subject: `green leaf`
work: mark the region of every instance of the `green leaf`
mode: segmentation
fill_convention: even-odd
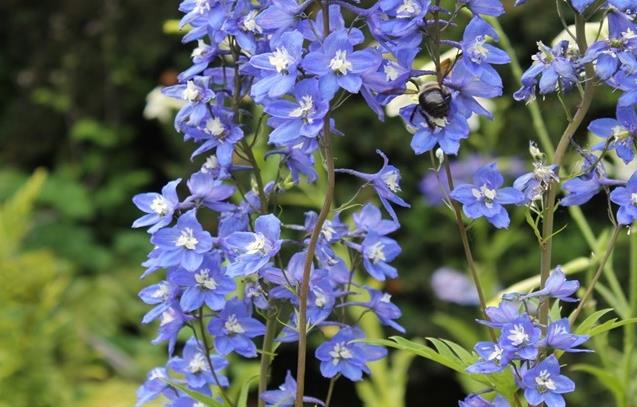
[[[211,397],[202,394],[192,390],[185,386],[180,384],[168,381],[169,385],[174,387],[185,393],[192,398],[204,404],[209,407],[228,407],[226,403],[220,402]]]
[[[595,312],[590,315],[583,321],[579,324],[575,330],[575,333],[580,334],[588,334],[593,327],[598,322],[601,317],[605,315],[613,309],[611,308],[607,308],[605,309],[599,310]]]
[[[576,371],[580,371],[588,373],[596,377],[600,383],[610,391],[614,397],[616,406],[621,407],[625,407],[626,405],[624,399],[625,390],[621,382],[621,379],[608,371],[601,368],[586,364],[578,364],[571,367],[571,370]]]

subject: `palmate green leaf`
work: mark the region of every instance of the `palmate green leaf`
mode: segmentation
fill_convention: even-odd
[[[586,364],[578,364],[570,367],[572,371],[580,371],[588,373],[596,377],[601,384],[611,392],[615,400],[615,405],[618,407],[627,407],[624,396],[625,392],[625,389],[620,378],[608,371],[598,367]]]
[[[176,388],[181,391],[185,393],[190,397],[197,401],[202,403],[208,407],[228,407],[226,403],[220,402],[213,398],[189,389],[188,387],[178,383],[168,381],[167,383],[171,386]]]
[[[394,336],[387,339],[371,339],[365,340],[365,342],[377,345],[408,351],[447,367],[486,387],[492,388],[500,394],[510,400],[513,399],[516,388],[512,375],[508,372],[504,372],[488,375],[477,375],[466,372],[466,368],[477,360],[477,356],[454,342],[448,340],[433,338],[426,338],[434,347],[413,341],[399,336]]]

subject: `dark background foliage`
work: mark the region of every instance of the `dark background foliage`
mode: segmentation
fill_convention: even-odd
[[[146,370],[165,358],[164,349],[148,344],[154,330],[138,325],[145,308],[136,298],[142,262],[149,247],[145,233],[128,229],[137,213],[130,200],[135,193],[159,189],[167,180],[186,175],[194,164],[189,159],[192,145],[185,145],[170,125],[142,117],[147,95],[155,86],[174,83],[177,72],[188,65],[189,47],[181,45],[179,37],[162,32],[164,21],[178,17],[176,1],[124,0],[1,0],[0,11],[0,200],[8,199],[36,168],[44,167],[49,174],[30,217],[31,228],[24,244],[24,251],[46,249],[62,267],[45,278],[65,277],[65,284],[58,299],[43,319],[57,321],[50,332],[26,331],[17,333],[36,342],[50,342],[46,355],[30,358],[23,372],[0,373],[0,406],[107,406],[130,405],[135,387],[142,381]],[[381,148],[403,172],[403,195],[413,206],[399,213],[404,227],[397,236],[405,250],[396,263],[402,278],[389,283],[387,288],[404,311],[402,321],[410,337],[435,336],[454,338],[454,323],[470,324],[478,310],[441,302],[431,293],[430,274],[441,265],[464,269],[461,247],[448,210],[428,206],[419,193],[418,182],[432,164],[427,156],[415,157],[409,147],[410,136],[396,118],[380,124],[361,100],[355,98],[336,115],[337,125],[347,136],[337,141],[338,166],[374,171],[381,163],[374,149]],[[481,221],[471,228],[479,263],[490,272],[491,292],[536,273],[538,258],[535,241],[521,211],[515,213],[511,232],[494,231]],[[534,138],[527,110],[509,97],[517,86],[507,67],[502,68],[506,94],[496,101],[497,120],[483,123],[464,150],[494,156],[517,156],[525,160],[528,140]],[[538,40],[548,42],[563,29],[549,1],[532,1],[523,9],[512,9],[507,1],[508,14],[501,19],[525,68]],[[410,369],[406,405],[428,405],[453,406],[464,392],[452,372],[424,360],[416,360]],[[589,252],[574,226],[563,231],[556,241],[555,262],[563,262]],[[542,109],[554,141],[565,123],[556,99],[542,102]],[[603,198],[584,208],[598,229],[607,222]],[[337,400],[342,406],[358,404],[353,387],[341,381],[337,388]],[[291,366],[295,358],[294,348],[284,348],[274,374],[275,384],[285,375],[285,363]],[[592,115],[612,114],[613,95],[602,95],[596,101]],[[311,394],[321,395],[325,387],[314,368],[309,383]],[[572,400],[596,397],[603,404],[608,396],[594,386]],[[355,187],[347,177],[338,180],[341,196],[348,196]],[[32,305],[42,300],[42,290],[36,290],[23,301]],[[568,223],[564,209],[559,211],[558,224]],[[0,284],[21,285],[23,277],[17,278]],[[35,271],[23,269],[24,277]]]

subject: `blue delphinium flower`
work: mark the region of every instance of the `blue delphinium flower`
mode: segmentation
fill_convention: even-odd
[[[185,206],[192,204],[196,206],[202,206],[215,211],[220,212],[232,209],[234,205],[224,202],[234,194],[235,190],[233,186],[223,184],[223,182],[214,178],[211,174],[200,172],[196,172],[190,178],[187,183],[189,189],[191,194],[182,204]]]
[[[144,193],[136,195],[133,199],[134,204],[141,210],[148,214],[139,218],[133,223],[132,227],[136,228],[140,227],[151,226],[148,230],[149,233],[153,233],[162,228],[168,225],[172,222],[175,209],[179,206],[179,200],[176,189],[182,179],[177,179],[166,184],[162,189],[162,193]]]
[[[523,315],[503,326],[499,342],[503,349],[515,352],[515,355],[521,359],[532,360],[537,357],[541,333],[540,328],[536,327],[531,320],[528,315]]]
[[[370,373],[367,363],[375,360],[382,359],[387,353],[386,349],[381,347],[353,341],[364,338],[364,334],[359,328],[345,327],[340,330],[335,336],[328,341],[321,344],[316,350],[315,355],[317,359],[321,361],[320,368],[322,375],[327,378],[331,378],[340,373],[347,378],[353,381],[358,381],[362,379],[363,372]]]
[[[380,210],[372,204],[368,202],[360,211],[356,212],[352,215],[353,221],[357,229],[355,233],[361,232],[362,233],[366,233],[372,231],[380,235],[386,235],[395,231],[399,228],[399,224],[393,221],[382,219],[382,215]]]
[[[510,187],[500,188],[504,181],[502,176],[497,170],[495,163],[492,163],[480,168],[475,174],[473,178],[473,184],[462,184],[455,187],[450,196],[463,204],[463,210],[466,216],[472,219],[476,219],[484,216],[492,224],[498,228],[504,228],[508,227],[510,220],[508,214],[503,205],[510,204],[521,205],[525,199],[523,194],[515,188]]]
[[[620,70],[628,74],[636,73],[637,69],[637,60],[634,55],[637,48],[637,26],[624,14],[611,9],[607,16],[609,32],[608,38],[600,40],[590,45],[583,60],[587,62],[590,61],[595,61],[595,72],[598,78],[604,81],[608,80]]]
[[[402,250],[396,241],[387,237],[378,235],[370,231],[360,245],[349,244],[353,247],[360,251],[363,257],[363,264],[366,270],[370,275],[378,280],[383,281],[387,278],[397,278],[397,272],[395,268],[387,263],[395,259]]]
[[[271,390],[263,392],[260,396],[261,399],[266,402],[266,406],[271,407],[290,407],[294,406],[296,394],[297,385],[289,370],[288,370],[283,384],[279,386],[278,390]],[[306,403],[310,403],[323,406],[324,404],[322,401],[312,397],[304,396],[302,400]]]
[[[461,45],[463,54],[462,62],[467,68],[470,73],[474,75],[479,75],[486,70],[492,75],[498,76],[494,69],[490,64],[506,64],[510,62],[509,56],[502,50],[486,42],[490,38],[498,41],[499,38],[495,30],[488,23],[478,16],[474,16],[465,29]]]
[[[250,64],[261,71],[263,75],[251,88],[251,93],[257,102],[261,102],[266,96],[273,98],[282,96],[293,88],[298,74],[297,66],[301,63],[303,48],[303,37],[300,32],[295,30],[283,33],[279,38],[273,38],[271,46],[272,52],[268,52],[253,56],[250,60]]]
[[[158,253],[157,255],[158,261],[162,267],[180,266],[189,271],[195,271],[201,264],[205,254],[212,248],[212,238],[210,234],[202,228],[196,218],[196,210],[192,209],[179,217],[177,224],[173,227],[161,229],[152,235],[151,242],[157,246]]]
[[[232,277],[241,276],[252,274],[257,272],[270,261],[271,258],[278,253],[281,245],[280,234],[280,222],[273,214],[268,215],[263,215],[256,219],[255,224],[254,233],[250,232],[235,232],[226,238],[225,243],[228,247],[236,251],[238,255],[229,265],[227,269],[227,274]]]
[[[163,367],[157,367],[150,370],[147,375],[146,380],[138,389],[136,393],[137,401],[134,407],[139,407],[155,399],[164,392],[168,390],[168,375],[166,369]]]
[[[617,221],[623,225],[631,225],[637,218],[637,170],[627,182],[625,187],[618,187],[613,190],[610,195],[611,201],[620,206],[620,207],[617,213]]]
[[[429,11],[431,4],[431,0],[381,0],[378,4],[380,9],[390,18],[385,18],[381,26],[383,31],[389,35],[396,37],[405,37],[417,33],[420,27],[426,24],[423,20],[425,16]]]
[[[565,40],[558,43],[552,49],[540,42],[538,44],[539,52],[532,57],[533,62],[530,68],[525,71],[521,78],[522,86],[519,90],[514,93],[515,100],[530,100],[535,96],[536,86],[538,86],[540,94],[554,93],[558,90],[564,91],[572,87],[577,81],[577,69],[575,65],[575,61],[568,51],[569,49],[568,41]]]
[[[414,109],[418,109],[418,105],[412,105],[404,107],[400,110],[400,114],[404,121],[414,130],[414,134],[411,143],[412,150],[419,155],[432,150],[438,145],[447,154],[452,155],[456,155],[459,149],[461,140],[468,138],[470,130],[466,118],[453,101],[452,99],[449,112],[447,117],[439,123],[433,123],[418,112],[414,113]]]
[[[146,313],[142,319],[142,323],[145,324],[149,323],[158,317],[171,306],[172,306],[179,293],[179,289],[176,284],[170,281],[160,281],[159,283],[150,285],[141,290],[138,295],[143,302],[150,305],[155,305],[155,307]]]
[[[177,372],[184,374],[187,384],[194,388],[199,388],[211,384],[227,387],[229,383],[227,378],[219,373],[222,370],[227,367],[228,361],[224,358],[218,355],[214,355],[208,356],[196,339],[192,336],[186,343],[183,350],[183,358],[175,357],[170,360],[168,366]],[[212,365],[215,371],[215,376],[210,373],[210,365]],[[216,382],[214,377],[220,382]],[[205,360],[209,357],[209,361]]]
[[[558,360],[554,355],[550,356],[525,372],[521,381],[524,388],[524,394],[525,398],[532,406],[536,406],[544,402],[549,407],[563,407],[565,404],[562,394],[574,391],[575,385],[572,380],[565,376],[560,374],[560,368]]]
[[[313,138],[317,137],[323,127],[323,118],[327,113],[329,105],[319,88],[319,81],[315,77],[298,82],[293,91],[294,101],[283,99],[270,102],[265,107],[265,112],[271,116],[267,123],[275,129],[269,134],[269,142],[277,144],[298,144],[299,137]]]
[[[535,161],[533,164],[533,171],[522,175],[515,180],[513,184],[514,188],[524,193],[526,203],[541,199],[544,194],[552,183],[560,180],[557,174],[558,165],[547,165],[539,161]]]
[[[373,174],[365,173],[349,169],[337,169],[336,172],[347,173],[356,176],[364,180],[373,186],[377,193],[381,202],[394,221],[398,222],[397,216],[391,204],[392,203],[402,207],[409,207],[411,206],[396,194],[401,191],[400,184],[400,172],[395,166],[389,165],[389,160],[385,154],[381,151],[377,149],[377,153],[383,158],[383,165],[379,171]]]
[[[215,92],[208,87],[210,78],[206,76],[195,76],[184,84],[173,85],[162,89],[162,93],[168,96],[186,101],[187,103],[180,109],[175,118],[175,127],[178,131],[183,128],[185,124],[193,126],[197,126],[208,113],[207,106],[210,101],[215,97]]]
[[[577,290],[580,285],[578,280],[566,280],[566,276],[561,267],[559,265],[550,273],[542,289],[534,292],[521,298],[529,298],[543,296],[550,296],[564,302],[577,302],[579,299],[571,297]]]
[[[603,150],[608,142],[608,148],[616,151],[617,155],[627,164],[632,161],[635,155],[635,143],[637,139],[637,115],[635,112],[635,107],[618,107],[616,111],[617,119],[605,118],[595,120],[590,123],[588,129],[593,133],[608,140],[601,143],[594,148]]]
[[[401,311],[395,304],[391,303],[391,295],[369,287],[365,287],[371,298],[365,302],[351,302],[343,304],[342,306],[358,305],[367,308],[375,313],[382,324],[390,327],[404,334],[405,329],[394,320],[401,317]]]
[[[496,328],[500,328],[514,321],[520,317],[520,302],[504,298],[497,306],[491,306],[486,308],[485,313],[489,321],[478,321],[485,325]]]
[[[501,0],[459,0],[458,3],[460,5],[465,5],[475,14],[480,14],[492,16],[497,17],[504,13],[504,7],[502,4]]]
[[[473,394],[468,396],[464,400],[459,402],[459,407],[510,407],[510,404],[502,396],[498,395],[491,401],[488,400],[477,394]],[[480,1],[485,1],[483,0],[477,0]]]
[[[226,276],[221,267],[221,260],[218,254],[212,254],[205,257],[200,267],[194,271],[178,270],[171,274],[171,280],[185,288],[180,300],[180,306],[184,312],[191,312],[201,307],[205,304],[211,309],[217,311],[223,309],[225,304],[225,295],[232,292],[236,287],[234,282],[230,277]]]
[[[319,76],[321,89],[325,92],[329,100],[340,87],[351,93],[358,93],[362,84],[361,74],[366,71],[374,70],[380,64],[381,60],[378,53],[369,48],[358,51],[353,51],[353,43],[347,30],[342,30],[330,33],[320,48],[307,54],[303,61],[303,68],[308,72]]]
[[[245,357],[257,357],[256,346],[251,338],[265,334],[265,325],[256,319],[252,318],[250,311],[245,303],[236,298],[228,301],[224,308],[219,314],[211,320],[208,326],[208,330],[214,337],[215,348],[222,355],[226,355],[233,351]]]
[[[591,337],[588,335],[578,335],[571,333],[570,324],[568,318],[563,318],[561,319],[550,323],[547,329],[546,338],[546,345],[556,349],[559,349],[568,352],[586,352],[590,350],[578,348],[577,347],[587,341]]]
[[[469,366],[466,370],[467,372],[477,374],[489,374],[501,371],[506,368],[513,359],[515,355],[513,350],[504,348],[497,343],[491,342],[478,342],[474,347],[475,352],[480,356],[480,360]]]

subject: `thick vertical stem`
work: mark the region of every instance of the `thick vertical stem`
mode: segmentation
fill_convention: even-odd
[[[317,245],[323,225],[327,218],[332,206],[335,180],[334,163],[331,140],[329,117],[325,117],[323,125],[323,145],[328,177],[327,188],[323,205],[313,229],[306,254],[303,276],[299,294],[299,302],[298,327],[299,335],[297,369],[297,389],[295,407],[302,407],[303,401],[305,370],[307,347],[307,302],[309,287],[310,274]]]
[[[306,255],[302,280],[299,295],[298,334],[299,332],[297,370],[297,385],[295,403],[295,407],[302,407],[304,391],[307,347],[307,302],[309,287],[310,275],[318,241],[323,226],[328,216],[332,206],[334,195],[335,177],[334,158],[332,148],[332,143],[330,129],[330,116],[328,112],[323,120],[323,135],[322,139],[324,154],[327,176],[327,188],[321,210],[318,216],[311,235]],[[323,18],[323,32],[324,36],[329,35],[330,28],[329,19],[329,5],[326,0],[321,3]]]
[[[554,182],[549,187],[545,200],[543,219],[542,241],[540,246],[541,252],[540,274],[541,282],[542,289],[551,271],[552,241],[554,230],[554,216],[557,191],[559,187],[559,183]],[[582,123],[591,105],[594,94],[595,86],[593,79],[592,66],[586,66],[586,78],[583,96],[579,106],[573,118],[563,133],[558,144],[554,155],[553,164],[561,166],[565,155],[571,140]],[[587,48],[585,32],[585,21],[582,16],[576,15],[576,32],[580,53],[584,54]],[[541,305],[539,313],[540,324],[546,325],[549,306],[548,302],[544,301]]]

